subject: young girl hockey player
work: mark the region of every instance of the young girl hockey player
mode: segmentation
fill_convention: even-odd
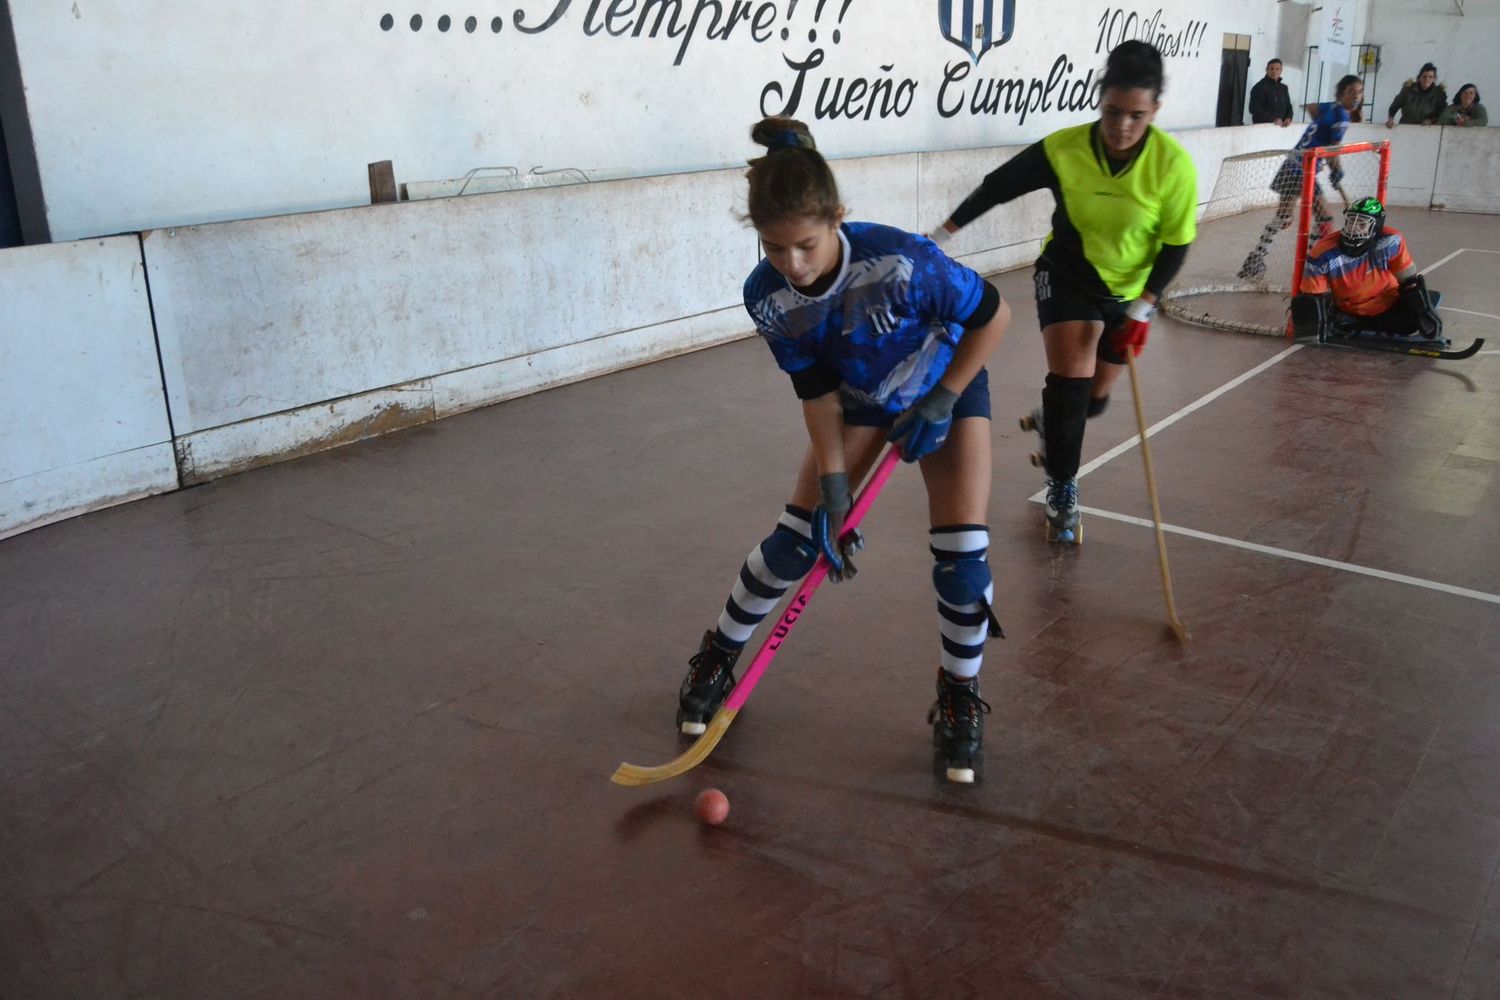
[[[1195,167],[1185,150],[1167,134],[1152,127],[1163,84],[1162,57],[1152,45],[1132,39],[1110,52],[1101,82],[1101,118],[1096,122],[1063,129],[1032,145],[989,175],[933,234],[941,241],[994,207],[1044,187],[1055,196],[1053,226],[1035,266],[1035,295],[1048,366],[1041,408],[1022,420],[1023,427],[1038,429],[1043,439],[1042,459],[1047,475],[1047,533],[1050,540],[1082,542],[1076,480],[1087,418],[1104,412],[1111,386],[1126,363],[1124,350],[1142,350],[1157,300],[1178,271],[1196,234],[1197,185]]]
[[[677,723],[682,734],[698,735],[733,689],[735,662],[758,624],[822,554],[835,581],[854,575],[852,536],[843,538],[842,523],[851,506],[851,485],[860,483],[888,439],[898,445],[906,462],[919,462],[929,499],[941,646],[937,701],[929,715],[935,748],[951,781],[973,782],[985,710],[978,681],[993,592],[987,559],[987,510],[991,475],[990,408],[985,363],[1009,323],[1009,309],[992,285],[921,236],[867,222],[846,222],[834,176],[802,122],[769,117],[752,128],[751,139],[768,149],[749,169],[748,218],[757,230],[765,256],[744,284],[745,306],[800,401],[810,441],[790,499],[773,532],[749,551],[715,628],[706,632],[680,689]]]
[[[1295,207],[1301,198],[1303,182],[1302,152],[1308,149],[1340,145],[1351,121],[1358,121],[1363,97],[1363,84],[1358,76],[1352,74],[1342,77],[1336,86],[1334,101],[1308,107],[1315,115],[1268,185],[1280,197],[1272,221],[1268,222],[1238,272],[1238,278],[1249,281],[1259,281],[1265,276],[1267,256],[1276,236],[1292,224]],[[1333,218],[1319,190],[1315,184],[1312,207],[1316,224],[1315,239],[1331,231]],[[1342,193],[1344,173],[1337,156],[1326,159],[1330,183]]]

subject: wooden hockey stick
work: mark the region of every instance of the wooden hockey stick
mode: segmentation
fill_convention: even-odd
[[[820,554],[810,572],[789,603],[725,703],[718,709],[705,730],[688,749],[675,759],[663,765],[647,767],[621,763],[609,780],[623,786],[639,786],[657,782],[680,775],[701,763],[717,745],[800,617],[812,595],[824,581],[829,569],[828,561]],[[892,446],[885,452],[867,483],[856,498],[844,523],[845,536],[857,527],[890,477],[900,457],[899,447]]]
[[[1190,638],[1186,627],[1178,617],[1175,606],[1165,543],[1165,538],[1151,456],[1134,352],[1127,347],[1125,353],[1129,369],[1135,411],[1138,427],[1148,493],[1154,523],[1159,565],[1164,597],[1170,626],[1178,641],[1185,644]]]

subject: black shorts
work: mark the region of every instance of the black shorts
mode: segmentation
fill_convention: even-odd
[[[1042,329],[1056,323],[1076,321],[1092,321],[1104,323],[1107,329],[1116,326],[1123,322],[1126,303],[1118,299],[1101,297],[1084,291],[1064,278],[1045,259],[1039,259],[1035,267],[1034,278],[1035,294],[1039,324]]]
[[[991,420],[991,408],[987,368],[981,368],[954,404],[953,420],[969,417],[980,417]],[[854,404],[845,401],[843,423],[851,426],[890,427],[898,415],[878,407]]]

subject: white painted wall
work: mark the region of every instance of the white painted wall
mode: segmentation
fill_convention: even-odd
[[[170,399],[181,480],[189,484],[578,379],[752,334],[740,301],[740,284],[756,260],[756,241],[734,213],[743,196],[743,171],[738,168],[156,230],[132,237],[0,252],[0,534],[126,497],[169,488],[176,482],[165,413]],[[987,173],[1022,146],[840,160],[834,165],[852,215],[922,231],[937,223]],[[1393,139],[1392,204],[1500,211],[1500,130],[1360,127],[1351,136]],[[959,234],[950,249],[971,266],[986,272],[1029,263],[1050,224],[1051,198],[1038,192],[988,214]],[[1285,147],[1296,136],[1273,126],[1176,132],[1199,166],[1199,200],[1209,200],[1221,160],[1242,152]],[[151,286],[166,387],[160,383],[142,272],[142,245]]]
[[[1495,55],[1500,49],[1500,4],[1493,0],[1466,0],[1461,6],[1453,0],[1370,0],[1364,41],[1382,45],[1382,64],[1374,97],[1374,120],[1383,122],[1390,104],[1406,80],[1414,78],[1423,64],[1430,61],[1439,68],[1438,80],[1445,84],[1450,102],[1463,83],[1475,82],[1483,98],[1494,92],[1485,105],[1492,108],[1500,97],[1500,80],[1495,73]]]
[[[1213,123],[1223,33],[1275,36],[1278,12],[1276,0],[1160,0],[1143,8],[1101,0],[1015,0],[1014,35],[977,60],[941,35],[937,0],[747,0],[748,18],[727,32],[713,13],[732,8],[729,0],[522,0],[480,12],[475,32],[466,32],[460,7],[446,33],[436,28],[439,9],[424,9],[421,31],[408,26],[416,6],[361,0],[332,3],[280,0],[206,7],[197,0],[83,0],[10,4],[51,232],[55,240],[368,203],[367,163],[391,158],[400,181],[436,181],[493,165],[564,167],[639,175],[732,167],[746,159],[748,127],[764,113],[789,109],[811,124],[825,152],[842,157],[1020,144],[1093,114],[1057,106],[1064,93],[1082,93],[1126,28],[1168,45],[1168,84],[1160,123],[1177,129]],[[821,94],[909,81],[907,101],[855,101],[856,117],[835,113]],[[1024,110],[974,114],[965,99],[1010,79],[1033,101]],[[818,59],[795,102],[796,67]],[[947,72],[969,74],[942,87]],[[659,37],[649,34],[664,11]]]
[[[1441,154],[1436,165],[1432,206],[1450,211],[1492,213],[1500,212],[1500,134],[1495,129],[1445,128],[1440,130],[1424,129],[1420,131],[1440,131]],[[1403,134],[1419,127],[1409,127],[1393,130]]]
[[[176,488],[177,478],[153,335],[139,240],[131,236],[0,251],[0,537],[107,504]]]

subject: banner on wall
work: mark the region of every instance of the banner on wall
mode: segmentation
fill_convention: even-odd
[[[983,117],[1011,119],[1017,126],[1044,114],[1097,108],[1096,74],[1109,50],[1127,38],[1153,42],[1168,60],[1201,60],[1208,22],[1173,16],[1163,7],[1133,9],[1106,4],[1078,4],[1062,25],[1044,0],[906,0],[899,10],[851,0],[525,0],[507,17],[424,20],[420,13],[404,18],[386,12],[379,20],[380,32],[434,36],[460,32],[499,35],[517,46],[562,40],[629,51],[634,73],[651,72],[639,45],[654,43],[662,66],[689,77],[721,57],[713,50],[724,46],[774,50],[774,59],[737,60],[741,92],[734,107],[720,105],[715,113],[749,121],[753,116],[782,115],[817,122],[894,120],[934,113],[940,119]],[[910,56],[924,37],[954,45],[964,54],[939,66],[916,66]],[[689,80],[670,79],[671,87],[694,86]],[[1004,45],[1007,58],[992,55]]]
[[[1353,23],[1354,3],[1343,0],[1326,0],[1321,12],[1319,40],[1319,59],[1330,69],[1340,76],[1348,70],[1352,56],[1350,39]]]
[[[154,18],[141,17],[139,0],[93,0],[75,10],[53,4],[10,4],[52,234],[58,238],[357,204],[368,200],[367,164],[390,159],[399,179],[468,193],[485,189],[484,178],[521,177],[526,185],[729,168],[756,154],[748,129],[760,116],[785,115],[808,123],[825,153],[837,158],[1027,143],[1097,115],[1099,77],[1109,51],[1128,38],[1152,42],[1166,58],[1166,90],[1157,123],[1170,130],[1213,123],[1221,59],[1202,0],[1163,0],[1137,7],[1124,0],[559,0],[516,0],[442,8],[396,0],[348,0],[335,4],[267,0],[234,9],[234,50],[175,43],[161,34],[161,24],[199,14],[197,0],[149,0]],[[1278,13],[1268,4],[1244,4],[1234,23],[1249,32],[1274,32]],[[75,169],[88,161],[115,164],[107,179]]]

